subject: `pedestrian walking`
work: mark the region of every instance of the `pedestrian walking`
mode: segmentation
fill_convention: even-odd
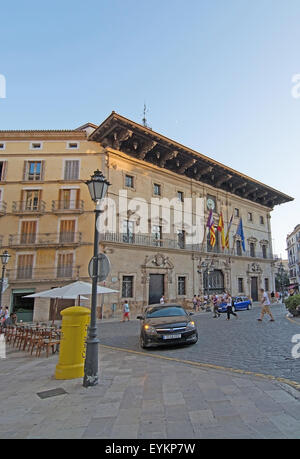
[[[125,322],[126,317],[129,322],[130,318],[129,316],[130,310],[129,305],[127,300],[126,300],[123,305],[123,318],[122,322]]]
[[[203,305],[204,301],[202,296],[201,298],[199,294],[197,297],[197,311],[200,311],[200,308],[202,311],[203,307]]]
[[[272,291],[270,297],[271,295],[271,302],[274,303],[275,299],[275,295],[274,291]]]
[[[163,304],[161,305],[165,304],[165,299],[163,294],[162,297],[160,299],[160,304]]]
[[[225,320],[230,320],[230,315],[232,315],[236,317],[237,320],[238,318],[238,317],[236,313],[234,311],[233,313],[234,301],[230,294],[228,292],[226,300],[227,304],[227,319]]]
[[[221,314],[220,314],[218,309],[219,305],[218,297],[215,293],[212,298],[213,306],[213,310],[214,314],[213,318],[217,318],[220,317]]]
[[[261,312],[259,320],[258,318],[257,320],[261,322],[262,321],[265,314],[267,314],[271,317],[270,321],[273,322],[274,320],[274,318],[271,312],[270,307],[270,300],[267,293],[263,288],[260,289],[261,295]]]
[[[196,313],[197,310],[197,297],[195,294],[192,301],[193,303],[193,308]]]

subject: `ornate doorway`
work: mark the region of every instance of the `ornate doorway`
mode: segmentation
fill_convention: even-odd
[[[203,276],[204,294],[223,293],[224,291],[224,275],[222,271],[220,270],[215,270],[213,271],[208,273],[208,271],[204,272]]]

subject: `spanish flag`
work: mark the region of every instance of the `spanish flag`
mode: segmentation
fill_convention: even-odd
[[[216,238],[214,224],[213,213],[211,209],[209,215],[207,222],[207,225],[205,225],[209,228],[210,234],[210,244],[213,248],[215,246],[216,242]]]
[[[222,213],[221,211],[219,218],[219,221],[217,229],[221,234],[221,242],[222,248],[224,251],[225,245],[225,238],[224,227],[224,223]]]

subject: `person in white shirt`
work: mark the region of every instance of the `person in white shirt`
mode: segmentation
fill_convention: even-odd
[[[264,289],[261,288],[260,290],[261,294],[261,305],[262,307],[260,317],[259,319],[256,319],[261,322],[262,321],[265,314],[267,314],[271,317],[270,321],[274,322],[274,318],[271,312],[270,307],[270,300],[267,293]]]
[[[163,304],[161,305],[165,304],[165,299],[163,294],[162,297],[160,299],[160,304]]]

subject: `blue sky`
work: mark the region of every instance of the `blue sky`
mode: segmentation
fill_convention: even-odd
[[[100,124],[113,110],[141,123],[144,101],[148,107],[148,121],[153,129],[290,195],[296,198],[294,202],[277,207],[272,214],[272,225],[275,253],[285,255],[285,236],[300,222],[299,203],[300,98],[296,99],[291,96],[293,74],[300,74],[300,4],[299,0],[158,0],[139,0],[58,1],[44,2],[27,0],[6,2],[1,8],[0,51],[0,73],[5,76],[7,83],[7,99],[0,99],[0,129],[32,129],[73,128],[88,121]]]

